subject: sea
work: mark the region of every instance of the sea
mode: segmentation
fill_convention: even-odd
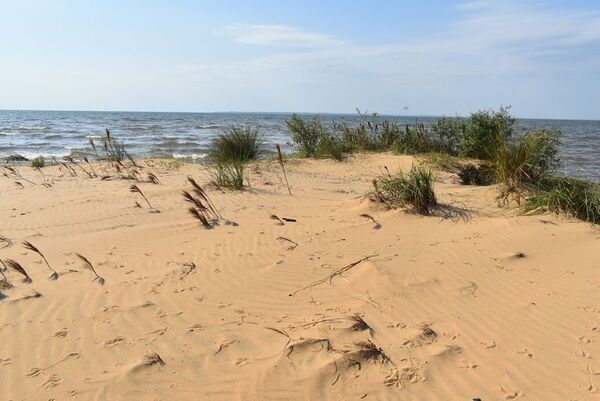
[[[21,111],[0,110],[0,160],[12,155],[20,155],[30,159],[39,156],[59,158],[68,155],[76,156],[90,152],[89,138],[103,138],[106,129],[110,129],[113,135],[126,144],[127,150],[136,157],[169,157],[198,160],[205,156],[211,139],[228,127],[235,126],[261,127],[267,144],[279,143],[286,152],[294,151],[285,121],[291,117],[291,113],[234,113],[228,112],[208,113],[144,112],[76,111]],[[561,146],[562,172],[568,175],[600,182],[600,120],[518,119],[518,126],[524,130],[540,126],[559,129],[563,133]],[[357,123],[361,117],[356,114],[300,114],[308,118],[319,116],[323,122],[340,122]],[[439,117],[399,116],[379,116],[392,121],[403,124],[422,123],[429,126]]]

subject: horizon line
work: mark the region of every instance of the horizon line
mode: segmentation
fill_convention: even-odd
[[[339,112],[323,111],[319,112],[309,111],[166,111],[144,110],[103,110],[47,109],[0,109],[0,112],[79,112],[102,113],[151,113],[174,114],[284,114],[315,115],[333,115],[354,116],[358,114],[356,111],[352,112]],[[378,116],[389,117],[412,117],[435,118],[448,117],[452,118],[456,117],[463,118],[467,118],[468,116],[456,114],[452,115],[446,114],[403,114],[381,113],[375,112]],[[600,121],[600,119],[584,118],[533,117],[525,117],[513,116],[521,120],[543,120],[566,121]],[[493,108],[482,108],[468,114],[479,111],[486,110],[496,110]],[[368,115],[373,115],[367,110],[364,112]]]

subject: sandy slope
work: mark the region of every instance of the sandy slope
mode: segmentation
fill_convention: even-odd
[[[0,252],[0,258],[15,258],[33,276],[33,284],[22,284],[17,273],[8,273],[16,288],[2,291],[8,297],[0,302],[0,400],[434,400],[508,399],[531,400],[592,400],[600,398],[600,232],[584,223],[547,216],[519,217],[495,206],[493,188],[464,187],[453,183],[451,176],[442,176],[436,188],[443,203],[473,209],[470,219],[415,216],[401,211],[388,211],[362,198],[372,179],[387,167],[409,167],[413,159],[388,155],[358,156],[347,162],[292,160],[287,165],[293,196],[288,196],[277,163],[263,162],[250,172],[251,189],[242,193],[208,191],[224,217],[239,224],[204,230],[190,216],[180,194],[189,175],[206,184],[208,175],[197,165],[171,170],[159,165],[150,168],[162,181],[161,185],[138,184],[161,214],[133,206],[141,197],[128,191],[131,181],[64,177],[55,166],[45,169],[51,188],[25,183],[21,190],[11,180],[0,176],[0,231],[16,243]],[[22,240],[32,241],[62,275],[53,282],[40,257],[20,246]],[[106,280],[104,287],[93,281],[92,272],[83,269],[74,253],[87,256]],[[324,283],[301,289],[368,255],[377,255]],[[360,352],[358,344],[372,342],[389,360],[369,360],[379,354]],[[298,220],[282,226],[269,217],[273,214]],[[22,166],[23,176],[39,181],[37,172]],[[362,213],[371,214],[382,226],[378,230]],[[280,235],[300,244],[292,251]],[[157,352],[165,365],[146,356]],[[352,319],[358,313],[366,324]]]

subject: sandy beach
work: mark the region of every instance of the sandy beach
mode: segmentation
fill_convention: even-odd
[[[142,179],[151,171],[161,183],[135,183],[159,213],[153,213],[140,195],[129,191],[132,180],[72,176],[55,165],[43,169],[48,187],[40,184],[42,176],[29,166],[18,167],[19,172],[37,185],[0,176],[0,233],[13,241],[0,248],[0,259],[14,259],[25,268],[33,283],[24,283],[17,271],[6,272],[14,287],[0,290],[5,297],[0,303],[0,376],[2,400],[460,400],[595,400],[600,386],[600,231],[586,222],[550,215],[520,216],[514,209],[497,207],[496,187],[463,186],[453,174],[437,172],[435,188],[442,206],[429,217],[386,208],[365,198],[373,179],[388,169],[410,169],[414,158],[389,154],[357,154],[340,163],[332,160],[290,159],[285,164],[293,196],[289,195],[277,161],[256,161],[248,170],[249,187],[242,192],[221,191],[207,185],[209,176],[201,165],[187,164],[179,167],[158,161],[140,162]],[[207,231],[188,213],[181,190],[189,190],[188,175],[202,185],[223,217],[218,227]],[[60,276],[50,281],[51,272],[39,255],[23,247],[23,240],[34,244]],[[86,257],[105,282],[102,286],[77,255]]]

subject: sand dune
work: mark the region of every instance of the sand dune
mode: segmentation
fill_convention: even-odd
[[[495,206],[495,187],[461,187],[450,174],[439,174],[436,190],[447,208],[433,217],[386,209],[363,198],[373,180],[385,167],[408,168],[414,160],[409,156],[359,155],[342,163],[326,160],[290,160],[286,167],[293,194],[289,197],[277,162],[259,162],[249,170],[250,189],[239,193],[206,189],[224,218],[234,223],[207,230],[189,215],[180,191],[190,188],[187,175],[205,185],[208,174],[197,164],[174,169],[157,162],[143,171],[155,173],[161,184],[137,183],[158,213],[152,213],[139,195],[129,191],[130,180],[72,177],[53,166],[43,169],[50,187],[23,182],[23,188],[0,176],[0,232],[12,240],[14,245],[0,249],[0,258],[17,260],[34,280],[24,284],[16,272],[8,272],[14,288],[0,290],[7,297],[0,301],[0,400],[460,400],[594,400],[600,396],[600,232],[586,223],[552,216],[519,216],[513,211]],[[56,281],[41,257],[20,244],[26,240],[37,246],[60,276]],[[105,282],[102,286],[75,254],[86,256]],[[40,182],[39,174],[26,166],[18,170],[33,182]],[[282,225],[270,215],[297,220]]]

